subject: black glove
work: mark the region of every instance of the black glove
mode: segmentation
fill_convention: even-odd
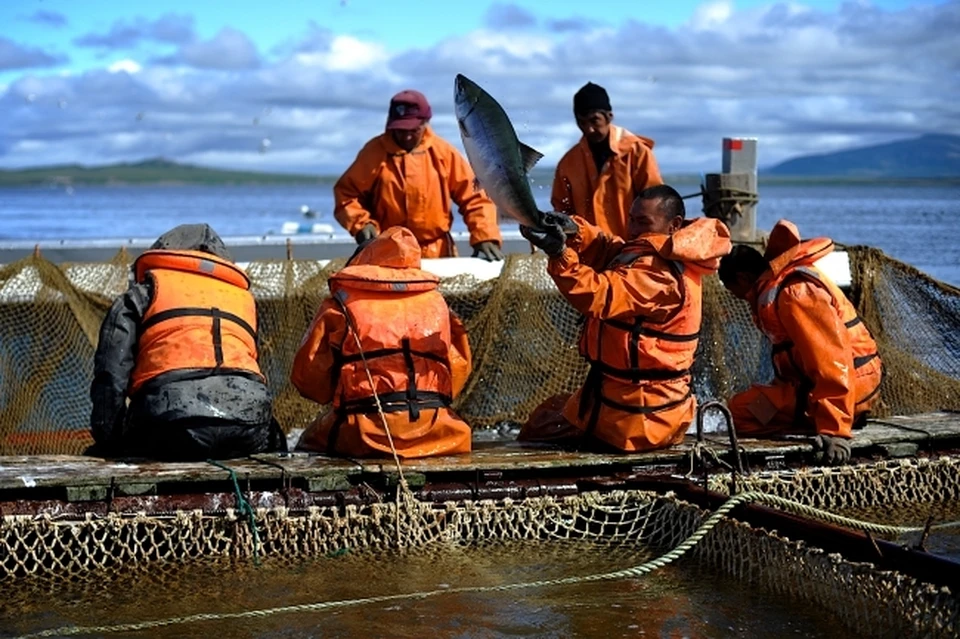
[[[850,440],[843,438],[820,434],[815,437],[812,442],[814,451],[819,453],[815,456],[829,465],[839,465],[844,464],[850,460],[852,450]]]
[[[473,247],[474,251],[471,257],[479,257],[489,262],[498,261],[503,260],[503,255],[499,247],[495,242],[489,241],[482,241]]]
[[[553,257],[560,255],[564,249],[566,237],[563,231],[559,225],[555,224],[547,225],[545,223],[542,229],[533,228],[520,225],[520,232],[530,243],[544,251],[548,256]]]
[[[366,241],[374,238],[379,234],[376,228],[373,224],[369,223],[356,233],[355,237],[357,244],[361,244]]]
[[[579,232],[579,228],[576,222],[568,215],[564,213],[555,211],[544,214],[543,223],[547,226],[555,225],[560,227],[563,232],[566,236],[571,236],[575,235]]]

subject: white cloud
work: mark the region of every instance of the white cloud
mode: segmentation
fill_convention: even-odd
[[[433,104],[435,130],[458,146],[460,141],[452,111],[453,76],[462,72],[484,86],[507,110],[521,139],[546,155],[541,165],[551,167],[579,136],[571,114],[573,92],[589,80],[607,87],[618,123],[656,140],[655,154],[665,172],[717,170],[723,135],[758,136],[762,163],[768,164],[800,154],[901,138],[928,132],[960,133],[960,83],[956,82],[960,68],[960,1],[887,12],[866,3],[846,3],[836,12],[822,12],[798,3],[783,3],[738,11],[727,1],[704,3],[684,26],[671,30],[634,21],[612,26],[565,18],[562,30],[551,28],[547,19],[508,33],[482,28],[425,48],[393,52],[378,42],[309,25],[306,34],[262,56],[245,34],[227,28],[208,41],[188,40],[170,59],[139,62],[124,58],[103,69],[67,77],[25,71],[0,90],[6,125],[0,132],[0,166],[24,166],[59,161],[131,160],[157,156],[231,166],[322,173],[342,172],[365,141],[382,131],[390,95],[408,86],[423,91]],[[260,154],[262,139],[271,139],[269,149]],[[59,99],[69,104],[69,111],[57,108]]]
[[[729,0],[713,0],[715,1],[706,2],[697,7],[690,21],[690,26],[695,30],[711,29],[723,25],[730,19],[733,14],[733,3]]]
[[[122,59],[108,66],[107,70],[112,73],[125,72],[131,74],[136,74],[143,68],[136,61],[129,59]]]
[[[344,71],[353,72],[380,66],[387,62],[389,57],[385,49],[382,45],[362,41],[351,36],[335,36],[331,42],[328,51],[313,52],[297,54],[297,61],[305,66],[312,67],[318,67],[327,71]]]

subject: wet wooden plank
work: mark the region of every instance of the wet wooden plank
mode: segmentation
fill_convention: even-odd
[[[226,471],[208,463],[167,463],[129,460],[121,461],[71,456],[0,456],[0,490],[46,487],[69,487],[81,498],[111,484],[130,494],[149,493],[156,484],[222,481],[229,477]],[[402,461],[402,468],[409,481],[416,484],[424,475],[452,472],[483,472],[517,469],[597,468],[623,466],[651,466],[684,463],[695,442],[695,437],[689,435],[678,446],[665,450],[631,454],[606,454],[562,451],[550,446],[521,443],[514,441],[477,441],[471,454]],[[267,479],[299,479],[306,482],[309,490],[342,490],[349,486],[350,479],[362,474],[383,475],[389,480],[397,474],[395,463],[389,459],[359,460],[341,459],[303,453],[271,454],[221,462],[234,470],[240,481]],[[917,446],[936,447],[938,442],[946,444],[960,440],[960,413],[933,413],[921,415],[872,420],[865,429],[856,432],[852,445],[856,451],[878,446],[907,455]],[[788,438],[780,440],[740,439],[741,447],[752,457],[810,454],[810,438]],[[705,437],[709,446],[719,454],[730,448],[726,434],[715,433]]]
[[[0,490],[64,486],[83,487],[118,485],[140,486],[161,483],[184,483],[222,481],[230,477],[227,471],[206,462],[187,462],[167,463],[148,461],[120,461],[74,456],[49,456],[34,456],[0,457]],[[250,459],[227,460],[220,463],[232,469],[239,480],[279,479],[283,473],[293,477],[315,478],[347,476],[361,472],[360,466],[347,460],[325,459],[321,464],[303,454],[301,463],[277,456],[268,458],[273,465]]]

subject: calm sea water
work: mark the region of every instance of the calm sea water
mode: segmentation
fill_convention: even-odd
[[[208,222],[223,236],[246,236],[279,233],[285,221],[326,222],[341,230],[332,217],[332,193],[330,185],[308,186],[216,186],[100,187],[45,187],[0,189],[0,239],[31,240],[154,237],[179,223]],[[871,244],[941,280],[960,286],[960,186],[850,186],[842,185],[761,186],[757,226],[766,230],[784,216],[798,224],[804,236],[828,235],[841,244]],[[549,184],[542,181],[533,183],[535,196],[543,209],[549,209]],[[318,212],[316,219],[306,220],[299,211],[303,204]],[[697,192],[697,184],[676,184],[682,194]],[[688,199],[690,214],[699,214],[700,199]],[[455,230],[466,230],[461,218],[456,217]]]

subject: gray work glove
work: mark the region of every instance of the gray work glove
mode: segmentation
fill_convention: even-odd
[[[579,230],[577,223],[567,214],[555,211],[544,214],[543,223],[549,226],[559,226],[566,236],[573,236],[577,234]]]
[[[489,262],[498,261],[503,260],[503,255],[499,247],[495,242],[489,241],[482,241],[475,245],[472,257],[479,257]]]
[[[544,251],[548,256],[552,257],[559,256],[564,249],[566,237],[561,227],[557,224],[551,224],[547,225],[545,220],[543,228],[539,229],[520,225],[520,232],[530,243]]]
[[[816,457],[829,465],[839,465],[847,463],[851,457],[851,440],[843,438],[820,434],[814,437],[812,442],[814,451],[818,451]]]
[[[366,241],[374,238],[379,234],[376,228],[373,224],[369,223],[356,233],[355,237],[357,244],[361,244]]]

